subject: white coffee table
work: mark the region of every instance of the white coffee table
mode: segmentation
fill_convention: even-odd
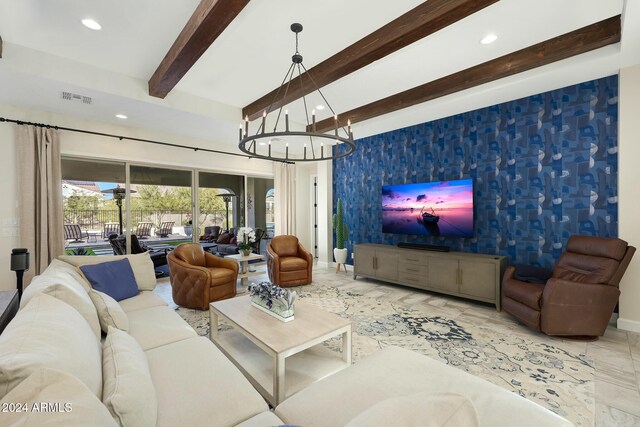
[[[245,291],[248,284],[249,277],[263,275],[265,272],[261,270],[250,271],[249,267],[260,266],[265,265],[265,263],[255,263],[249,264],[249,261],[256,260],[263,260],[263,256],[258,254],[251,253],[247,256],[240,254],[230,255],[226,255],[224,259],[232,259],[237,261],[239,265],[239,271],[238,278],[241,279],[241,285]]]
[[[352,326],[351,321],[315,307],[302,301],[297,301],[295,307],[295,320],[285,323],[270,316],[251,305],[249,295],[210,303],[210,338],[244,374],[269,403],[276,406],[286,398],[307,386],[352,364]],[[341,355],[321,345],[325,340],[341,336],[342,348]],[[218,333],[218,324],[220,316],[234,328]]]

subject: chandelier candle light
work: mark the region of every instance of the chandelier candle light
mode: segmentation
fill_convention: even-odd
[[[239,126],[239,150],[253,157],[269,160],[292,162],[303,162],[329,160],[347,156],[353,153],[356,147],[353,141],[353,136],[350,120],[345,127],[340,125],[337,114],[333,110],[302,62],[303,58],[298,51],[298,34],[304,29],[300,23],[293,23],[290,28],[296,35],[296,51],[292,58],[292,62],[270,106],[262,113],[262,121],[254,135],[249,135],[249,116],[245,117],[244,123]],[[316,131],[316,113],[313,109],[310,122],[306,97],[302,95],[302,101],[306,126],[304,130],[298,131],[290,130],[289,117],[289,109],[284,109],[284,127],[280,120],[286,103],[282,102],[277,110],[273,108],[275,101],[279,99],[280,91],[284,92],[280,98],[285,99],[296,71],[301,85],[303,77],[308,78],[315,89],[333,115],[334,119],[334,130],[332,134],[321,133]],[[272,149],[272,143],[285,141],[284,156],[277,154]],[[271,132],[267,132],[268,114],[277,111]],[[327,140],[328,149],[326,154],[323,140]],[[258,149],[257,145],[267,145],[267,149]],[[261,140],[269,143],[257,143]]]

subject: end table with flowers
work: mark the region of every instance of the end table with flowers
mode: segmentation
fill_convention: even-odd
[[[255,243],[256,239],[256,235],[254,230],[249,227],[240,227],[237,232],[237,245],[239,250],[241,254],[248,257],[251,253],[252,248],[251,243]]]

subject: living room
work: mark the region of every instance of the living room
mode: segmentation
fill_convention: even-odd
[[[635,164],[640,153],[633,124],[640,110],[640,7],[634,1],[542,2],[534,8],[512,0],[490,1],[458,22],[443,24],[443,28],[322,88],[338,116],[381,99],[454,74],[514,52],[621,15],[617,36],[592,49],[532,65],[524,71],[495,77],[427,100],[354,121],[351,125],[357,149],[352,155],[329,161],[295,162],[295,190],[286,199],[278,190],[283,189],[282,162],[244,157],[238,147],[238,125],[243,123],[243,108],[278,86],[297,48],[309,69],[424,2],[416,0],[379,5],[364,17],[359,17],[369,2],[332,2],[320,8],[288,0],[278,7],[247,2],[164,99],[149,95],[150,79],[200,2],[192,0],[184,4],[103,5],[70,3],[56,6],[29,1],[17,5],[0,2],[0,117],[12,121],[0,123],[5,155],[0,158],[0,178],[5,184],[5,203],[1,204],[0,290],[15,289],[16,275],[10,268],[11,249],[23,246],[18,202],[24,189],[19,185],[18,121],[56,126],[62,157],[127,163],[127,169],[137,165],[238,175],[248,179],[275,179],[276,234],[294,234],[315,257],[314,279],[337,290],[306,297],[355,302],[350,290],[361,292],[371,304],[378,291],[387,305],[395,298],[454,307],[454,312],[432,312],[451,320],[462,313],[497,322],[510,317],[488,305],[352,276],[355,245],[369,243],[393,245],[403,242],[449,246],[451,251],[506,256],[510,263],[552,268],[573,234],[623,239],[635,247],[640,243],[635,186],[640,174]],[[537,343],[560,347],[594,365],[589,345],[606,355],[625,347],[628,355],[616,376],[593,366],[575,399],[586,415],[557,411],[575,424],[620,425],[639,423],[640,327],[640,261],[635,256],[620,283],[619,305],[604,337],[590,344],[548,337],[514,321],[508,325]],[[458,180],[474,180],[474,232],[472,237],[431,237],[383,232],[382,186]],[[333,215],[339,198],[343,202],[347,231],[348,275],[335,273]],[[354,349],[376,345],[355,328]],[[81,18],[93,17],[104,26],[99,32],[82,27]],[[295,21],[303,24],[298,47],[288,26]],[[61,98],[61,91],[92,99],[91,104]],[[492,45],[479,43],[488,32],[499,36]],[[295,220],[287,226],[283,209],[287,202]],[[333,114],[318,111],[318,125]],[[600,364],[617,364],[618,353]],[[255,132],[261,121],[253,118],[249,128]],[[326,27],[346,29],[327,35]],[[292,113],[292,125],[305,121]],[[363,283],[376,287],[370,293],[362,289]],[[437,350],[421,350],[438,359]]]

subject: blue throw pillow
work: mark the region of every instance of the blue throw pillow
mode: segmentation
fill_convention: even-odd
[[[129,260],[125,258],[120,260],[101,263],[99,264],[81,266],[80,269],[93,288],[110,296],[117,301],[129,298],[138,295],[139,291]]]

